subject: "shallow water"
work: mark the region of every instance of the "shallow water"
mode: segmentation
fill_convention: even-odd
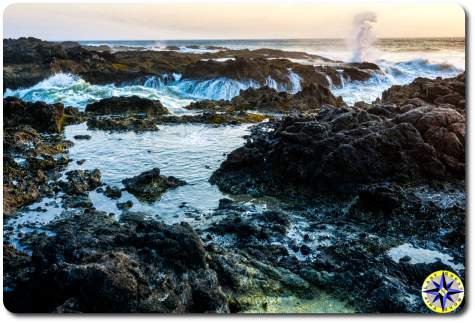
[[[66,138],[72,140],[75,144],[70,150],[70,157],[75,161],[85,159],[85,164],[79,165],[74,162],[70,163],[68,170],[75,169],[92,169],[97,168],[101,169],[103,183],[123,188],[121,181],[126,178],[134,176],[158,166],[162,175],[173,176],[186,181],[187,185],[176,188],[165,193],[158,202],[150,204],[140,202],[130,194],[124,194],[120,201],[130,200],[134,202],[133,211],[145,211],[157,214],[168,223],[196,217],[217,207],[219,199],[224,197],[217,187],[209,184],[208,180],[212,173],[225,158],[225,154],[230,152],[244,143],[243,136],[247,134],[248,125],[214,127],[206,125],[159,125],[159,132],[148,132],[139,134],[134,132],[118,133],[110,133],[102,131],[89,131],[85,124],[66,127],[65,132]],[[97,208],[101,210],[117,213],[115,202],[98,193],[91,193],[91,197]],[[91,140],[76,140],[72,137],[79,134],[91,134]]]

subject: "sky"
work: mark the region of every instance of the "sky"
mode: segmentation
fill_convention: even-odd
[[[465,17],[462,7],[455,4],[396,4],[370,3],[358,5],[345,3],[329,3],[302,1],[263,3],[219,3],[206,1],[189,3],[180,1],[151,4],[14,4],[7,7],[4,12],[4,38],[17,38],[23,36],[32,36],[47,40],[144,40],[189,39],[242,39],[277,38],[346,38],[351,32],[353,17],[361,12],[370,11],[378,16],[373,28],[377,37],[464,37]]]

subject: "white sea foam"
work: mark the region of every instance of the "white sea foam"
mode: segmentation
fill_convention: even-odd
[[[29,88],[13,90],[7,89],[4,96],[15,96],[27,101],[43,101],[47,103],[61,102],[68,106],[73,106],[82,109],[88,104],[104,98],[115,96],[130,96],[135,95],[151,99],[158,99],[174,114],[190,113],[182,108],[194,100],[209,99],[222,99],[229,100],[238,95],[243,90],[268,86],[277,90],[295,93],[301,90],[301,77],[289,69],[289,83],[282,84],[269,77],[261,84],[253,80],[239,81],[223,77],[205,80],[199,80],[183,79],[181,74],[176,73],[150,77],[144,80],[125,83],[120,85],[109,84],[103,85],[94,85],[87,82],[75,75],[64,73],[59,73],[48,78]]]
[[[450,256],[439,251],[432,250],[420,248],[417,248],[408,243],[405,243],[401,245],[393,248],[388,251],[388,256],[397,263],[400,259],[406,256],[410,256],[409,264],[427,263],[428,264],[436,262],[439,260],[443,263],[451,267],[456,270],[464,270],[464,264],[457,264],[453,262],[453,257]]]
[[[351,82],[345,79],[341,71],[339,74],[341,86],[334,86],[330,81],[332,93],[337,96],[342,96],[344,100],[347,104],[353,104],[359,101],[370,103],[382,95],[382,92],[394,85],[403,85],[412,82],[415,78],[420,77],[434,78],[439,77],[453,77],[464,71],[458,67],[447,63],[435,62],[425,59],[413,59],[394,63],[394,62],[383,60],[379,60],[376,62],[382,71],[374,72],[372,77],[366,81],[355,81]]]

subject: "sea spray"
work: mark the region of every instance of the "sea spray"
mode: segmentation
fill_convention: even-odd
[[[189,111],[181,108],[195,100],[211,99],[216,100],[229,100],[239,95],[241,90],[267,86],[281,92],[288,92],[294,94],[302,89],[302,78],[289,68],[287,77],[289,81],[281,83],[269,76],[265,78],[264,82],[258,82],[254,80],[238,80],[222,77],[205,80],[183,79],[181,74],[176,73],[157,75],[118,84],[90,84],[76,75],[65,73],[58,73],[29,88],[12,90],[7,88],[4,97],[15,96],[27,101],[43,101],[47,103],[55,103],[60,102],[83,110],[87,104],[106,98],[114,96],[128,96],[135,95],[149,99],[160,100],[172,113],[181,114]]]
[[[374,42],[376,38],[373,29],[373,23],[377,22],[377,17],[375,13],[371,12],[363,12],[356,15],[353,20],[352,34],[350,35],[349,44],[352,51],[352,55],[351,62],[361,62],[368,58],[368,52]]]

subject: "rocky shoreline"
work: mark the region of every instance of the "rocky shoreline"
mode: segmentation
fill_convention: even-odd
[[[345,312],[428,312],[420,297],[420,286],[425,277],[435,270],[448,269],[465,278],[465,73],[449,79],[417,79],[409,85],[390,87],[377,101],[349,106],[330,92],[328,78],[337,85],[342,72],[348,80],[365,80],[380,69],[372,63],[346,64],[303,53],[272,50],[230,50],[216,47],[216,52],[201,54],[178,53],[171,48],[165,51],[111,51],[106,48],[87,48],[73,42],[55,43],[29,39],[5,40],[5,86],[11,88],[32,85],[60,70],[77,74],[92,83],[125,82],[172,72],[193,80],[222,77],[257,81],[262,87],[246,89],[230,100],[201,100],[185,107],[191,115],[174,115],[158,101],[132,96],[112,97],[87,105],[83,111],[60,104],[33,103],[10,97],[4,99],[4,304],[12,312],[98,313],[127,312],[184,313]],[[118,199],[129,192],[141,203],[156,203],[164,193],[194,184],[161,172],[156,166],[122,180],[123,188],[105,184],[100,169],[66,169],[73,163],[80,165],[85,160],[72,160],[68,153],[74,143],[65,139],[64,126],[84,123],[89,130],[102,131],[107,135],[150,132],[160,137],[160,126],[181,123],[223,127],[254,123],[244,145],[227,154],[209,180],[229,195],[212,212],[196,215],[205,225],[194,226],[182,220],[169,225],[159,214],[131,211],[132,202]],[[35,231],[24,224],[10,221],[42,199],[47,202],[35,211],[39,215],[54,207],[61,212]],[[284,84],[288,81],[289,69],[301,77],[303,87],[294,93],[279,92],[264,85],[267,76]],[[109,213],[96,208],[91,194],[105,196],[117,204],[118,213]],[[316,68],[291,61],[304,56],[323,62]],[[73,138],[87,144],[92,136],[84,132]],[[230,56],[233,60],[215,61]],[[19,233],[17,226],[27,229]]]

